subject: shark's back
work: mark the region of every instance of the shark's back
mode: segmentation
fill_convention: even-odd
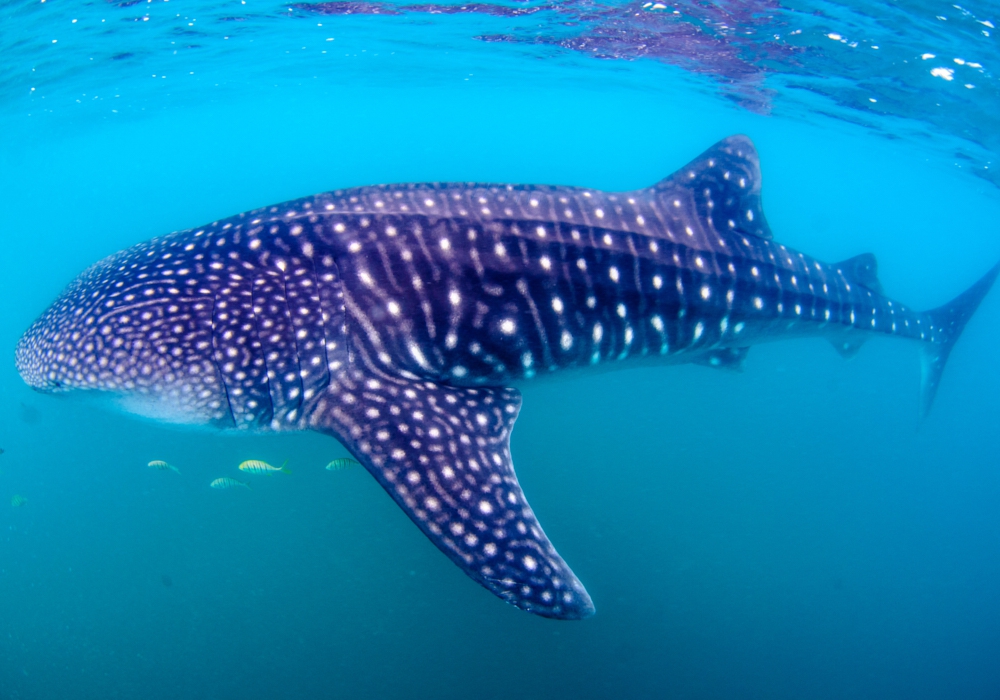
[[[485,225],[496,222],[514,222],[599,228],[677,241],[700,250],[724,250],[729,235],[752,236],[767,240],[772,237],[761,206],[761,175],[758,154],[747,136],[735,136],[725,139],[680,170],[652,186],[628,192],[611,193],[586,188],[559,186],[461,183],[411,183],[369,186],[329,192],[246,213],[267,220],[309,220],[317,228],[325,215],[423,217],[432,221],[447,219]]]

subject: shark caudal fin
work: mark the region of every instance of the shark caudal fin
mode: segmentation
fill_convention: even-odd
[[[966,324],[994,283],[1000,271],[1000,262],[971,287],[946,305],[925,313],[931,323],[932,341],[923,345],[922,350],[921,405],[921,417],[927,415],[935,397],[943,370],[952,349]]]

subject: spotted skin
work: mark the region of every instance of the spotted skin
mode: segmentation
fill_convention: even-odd
[[[84,389],[112,392],[127,409],[167,420],[249,430],[316,430],[336,437],[368,469],[431,541],[471,577],[509,603],[544,616],[565,619],[587,618],[595,609],[584,587],[549,542],[520,489],[511,463],[509,437],[520,407],[519,383],[554,371],[641,360],[738,368],[752,344],[792,336],[823,335],[849,355],[873,332],[924,341],[924,408],[928,408],[951,346],[997,275],[997,267],[949,306],[921,314],[880,294],[871,255],[830,266],[774,242],[761,208],[758,155],[747,137],[724,140],[670,177],[647,189],[619,194],[567,187],[443,184],[378,186],[331,192],[252,212],[143,243],[104,260],[83,273],[24,335],[17,348],[17,366],[26,383],[45,392]]]

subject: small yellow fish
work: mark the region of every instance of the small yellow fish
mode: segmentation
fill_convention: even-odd
[[[255,474],[271,474],[277,472],[282,472],[288,474],[292,473],[286,466],[287,460],[283,463],[281,467],[275,467],[263,461],[257,460],[246,460],[239,465],[239,470],[245,472]]]
[[[249,484],[227,477],[214,479],[210,484],[210,488],[221,489],[226,489],[236,487],[241,487],[250,488]]]
[[[147,466],[153,469],[162,471],[167,470],[171,470],[179,474],[179,470],[174,466],[164,461],[160,460],[154,460],[149,462]]]
[[[20,495],[14,495],[11,499],[11,503],[12,507],[20,507],[28,503],[28,499]]]
[[[326,465],[325,469],[331,471],[336,471],[356,467],[354,466],[359,466],[359,462],[350,458],[338,458],[333,460]]]

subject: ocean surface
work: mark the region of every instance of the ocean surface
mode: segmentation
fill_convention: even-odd
[[[727,135],[745,132],[761,151],[764,208],[777,241],[829,262],[874,252],[886,293],[918,309],[937,307],[958,295],[1000,258],[1000,60],[995,3],[774,0],[660,3],[553,0],[409,5],[392,2],[275,3],[268,0],[5,1],[0,14],[0,699],[99,698],[1000,698],[1000,289],[988,296],[954,349],[930,417],[918,419],[919,354],[910,343],[875,337],[849,362],[819,338],[754,346],[742,374],[692,366],[633,369],[528,383],[511,446],[520,481],[547,533],[592,594],[598,614],[580,623],[545,620],[506,605],[468,579],[425,539],[364,469],[323,470],[346,449],[318,433],[249,436],[179,429],[31,391],[14,370],[13,350],[19,336],[80,270],[127,245],[258,207],[339,187],[405,181],[471,181],[567,184],[621,191],[651,185]],[[207,485],[249,458],[288,464],[293,474],[253,478],[253,489],[213,490]],[[167,460],[181,473],[148,469],[149,460]]]

